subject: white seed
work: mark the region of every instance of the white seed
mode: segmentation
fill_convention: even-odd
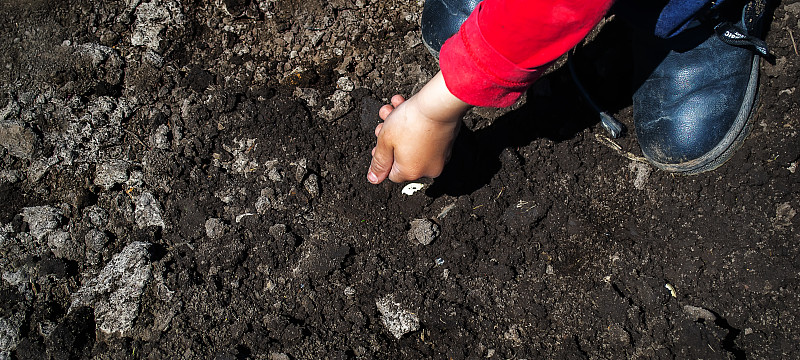
[[[406,195],[412,195],[423,188],[425,184],[417,183],[409,183],[403,188],[401,192]]]

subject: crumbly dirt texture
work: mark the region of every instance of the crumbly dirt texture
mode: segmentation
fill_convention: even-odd
[[[800,352],[800,236],[800,134],[800,2],[784,1],[775,8],[767,40],[777,58],[761,65],[760,96],[749,137],[731,160],[715,171],[688,177],[661,172],[641,160],[634,132],[610,141],[600,127],[597,117],[579,96],[562,60],[512,109],[476,109],[468,115],[445,173],[412,195],[401,194],[402,184],[370,185],[365,178],[379,108],[395,93],[412,94],[439,70],[419,35],[421,1],[192,0],[60,1],[0,1],[0,359],[355,359],[718,358],[795,358]],[[630,29],[612,18],[578,52],[575,65],[596,101],[632,129]],[[415,219],[426,219],[439,235],[422,242],[408,237]]]

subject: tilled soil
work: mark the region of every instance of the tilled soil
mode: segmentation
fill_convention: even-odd
[[[688,177],[661,172],[642,161],[634,133],[611,141],[576,90],[562,60],[511,110],[474,109],[468,116],[445,174],[411,196],[400,193],[405,184],[370,185],[365,178],[379,107],[395,93],[413,94],[438,68],[421,43],[418,24],[421,2],[225,0],[213,2],[165,0],[139,1],[30,0],[0,3],[0,273],[0,359],[54,358],[243,359],[384,358],[792,358],[799,355],[800,246],[794,230],[800,216],[799,72],[800,2],[785,1],[776,7],[767,40],[777,58],[762,65],[760,99],[750,136],[733,158],[716,171]],[[629,28],[612,18],[578,52],[575,64],[596,100],[632,129]]]

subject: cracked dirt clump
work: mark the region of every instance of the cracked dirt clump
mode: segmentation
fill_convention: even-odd
[[[142,242],[134,242],[125,247],[120,253],[115,255],[96,277],[90,280],[76,292],[72,296],[70,310],[83,306],[89,306],[93,307],[98,330],[107,335],[125,336],[131,329],[138,314],[142,295],[145,287],[152,278],[152,272],[149,260],[148,248],[150,244]]]

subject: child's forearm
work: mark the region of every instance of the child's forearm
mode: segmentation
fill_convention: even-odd
[[[451,93],[447,87],[440,70],[411,100],[415,100],[420,113],[432,120],[448,122],[459,121],[461,118],[472,106],[461,100]]]

